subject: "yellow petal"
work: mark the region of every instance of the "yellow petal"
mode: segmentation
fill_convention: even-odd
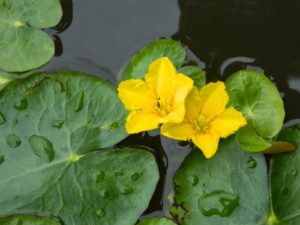
[[[149,87],[153,89],[159,98],[167,98],[169,95],[170,90],[172,82],[173,81],[176,74],[176,69],[173,64],[168,57],[163,57],[156,60],[150,64],[148,72],[145,76],[145,79],[149,86]]]
[[[226,92],[224,83],[219,81],[215,83],[210,83],[206,85],[200,90],[201,106],[200,105],[201,111],[201,115],[208,119],[208,120],[212,119],[224,111],[229,99],[227,92]]]
[[[216,152],[218,148],[219,136],[212,134],[203,134],[198,133],[198,134],[194,136],[192,140],[195,145],[201,150],[206,158],[211,158]]]
[[[127,80],[120,83],[118,87],[118,93],[119,97],[125,106],[126,109],[129,110],[150,109],[149,110],[156,108],[157,101],[153,92],[147,85],[145,81],[137,79],[133,79],[131,80]]]
[[[159,124],[159,119],[158,115],[155,114],[150,112],[146,112],[141,110],[137,111],[134,111],[129,114],[126,120],[126,131],[130,134],[138,133],[144,131],[152,130],[158,128]]]
[[[215,118],[210,124],[210,132],[217,133],[220,137],[225,138],[237,131],[240,127],[244,126],[248,123],[247,122],[242,113],[236,110],[232,107],[227,109]]]
[[[188,95],[186,99],[186,104],[185,102],[186,108],[186,116],[187,120],[191,122],[195,121],[199,117],[200,111],[201,100],[199,92],[197,88],[195,87],[193,87],[193,88]]]
[[[165,136],[173,139],[178,140],[186,141],[192,139],[192,138],[195,133],[191,124],[187,122],[184,122],[179,124],[171,123],[163,124],[161,127],[161,134]]]
[[[170,91],[170,96],[168,96],[167,100],[167,104],[170,104],[170,111],[168,115],[166,117],[166,121],[172,123],[179,123],[183,121],[185,114],[185,103],[187,96],[193,87],[194,82],[193,81],[193,80],[186,76],[182,74],[177,74],[172,82],[171,88]]]

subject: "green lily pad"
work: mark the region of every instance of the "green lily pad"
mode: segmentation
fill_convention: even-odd
[[[184,47],[178,42],[173,40],[167,40],[163,39],[159,40],[153,42],[146,46],[135,55],[130,61],[130,62],[121,69],[118,76],[120,80],[127,79],[142,79],[148,70],[149,65],[155,60],[164,56],[169,57],[176,67],[177,69],[181,66],[184,61],[186,57],[186,51]]]
[[[172,221],[166,218],[149,218],[151,219],[146,219],[139,223],[137,224],[140,225],[175,225],[177,224]]]
[[[263,154],[256,154],[245,152],[236,144],[232,137],[221,142],[218,152],[213,158],[208,160],[203,156],[199,150],[194,150],[185,160],[182,166],[177,172],[174,178],[175,193],[173,205],[171,209],[171,213],[178,222],[183,225],[207,225],[209,224],[226,225],[230,224],[235,225],[247,224],[252,225],[262,225],[267,221],[269,209],[269,201],[267,169]]]
[[[52,27],[58,24],[62,16],[62,10],[59,0],[28,0],[24,1],[0,0],[0,69],[9,72],[20,72],[30,70],[41,66],[50,60],[50,59],[54,54],[54,43],[51,37],[41,29]]]
[[[194,80],[194,84],[197,88],[201,88],[205,85],[206,81],[206,77],[204,72],[200,67],[194,66],[186,66],[179,69],[178,72],[182,73],[187,76]]]
[[[295,225],[300,224],[300,201],[299,203],[300,195],[300,129],[296,127],[285,129],[280,135],[279,140],[289,142],[293,144],[297,148],[295,152],[289,153],[283,153],[276,155],[272,157],[271,184],[272,203],[272,207],[277,219],[281,224],[290,225]]]
[[[282,127],[285,114],[283,103],[279,93],[274,84],[265,76],[255,71],[250,71],[242,70],[232,75],[226,82],[226,86],[230,99],[230,105],[242,112],[248,121],[248,125],[238,131],[237,138],[238,143],[240,143],[243,148],[249,151],[256,152],[260,152],[271,146],[271,144],[268,139],[273,137],[278,134]]]
[[[65,224],[87,225],[85,224],[126,225],[134,224],[147,207],[155,189],[158,178],[158,170],[154,156],[148,152],[134,149],[128,149],[115,151],[111,150],[93,152],[98,149],[112,146],[127,136],[124,127],[126,113],[117,96],[115,88],[107,82],[85,74],[72,72],[59,72],[52,74],[36,74],[20,82],[15,82],[9,85],[1,92],[0,105],[0,139],[1,143],[0,158],[0,216],[28,213],[38,215],[50,215],[60,217]]]
[[[39,217],[27,215],[15,215],[17,216],[12,216],[5,218],[0,219],[0,225],[62,225],[58,221],[50,218],[44,217]]]

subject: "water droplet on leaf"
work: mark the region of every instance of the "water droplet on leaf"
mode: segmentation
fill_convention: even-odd
[[[223,191],[224,190],[218,190],[201,196],[200,197],[198,202],[198,206],[201,213],[206,216],[210,216],[217,215],[221,217],[227,217],[231,215],[234,210],[239,204],[239,197],[238,195]]]
[[[83,109],[84,103],[84,92],[81,92],[77,102],[76,105],[75,112],[79,112]]]
[[[298,175],[298,171],[296,170],[295,170],[291,172],[292,177],[296,177]]]
[[[249,157],[247,161],[248,168],[252,168],[250,169],[256,168],[257,164],[257,162],[253,157]]]
[[[101,190],[100,193],[101,197],[106,198],[108,197],[108,194],[107,190],[103,189],[105,190]]]
[[[101,209],[98,209],[96,213],[97,217],[101,218],[105,216],[105,212],[103,208],[99,208]]]
[[[46,138],[42,136],[41,136],[34,135],[29,138],[29,143],[33,151],[36,155],[42,159],[47,162],[51,162],[54,159],[55,155],[55,151],[54,151],[52,143]]]
[[[141,175],[138,173],[134,173],[131,177],[132,182],[133,181],[137,181],[140,177]]]
[[[0,155],[0,166],[3,162],[4,164],[5,159],[3,154],[1,152]]]
[[[19,110],[19,111],[27,109],[28,105],[28,102],[26,98],[22,98],[24,99],[21,99],[19,103],[15,105],[15,109]]]
[[[64,123],[64,121],[62,120],[57,120],[53,122],[52,126],[59,129],[63,127]]]
[[[192,176],[191,177],[191,182],[192,186],[196,186],[198,184],[199,180],[198,176],[194,175]]]
[[[128,195],[132,193],[133,192],[133,188],[129,186],[125,185],[121,187],[120,190],[121,194],[126,195]]]
[[[6,143],[12,148],[16,148],[21,145],[21,140],[18,136],[14,135],[8,135],[6,138]]]
[[[0,111],[0,125],[4,124],[6,121],[6,119],[2,113]]]
[[[118,127],[118,122],[117,121],[113,122],[110,126],[110,129],[113,129]]]
[[[124,174],[124,172],[122,171],[117,171],[117,173],[116,171],[114,175],[117,176],[123,176]]]
[[[97,183],[98,183],[103,181],[105,177],[105,172],[104,171],[100,171],[100,172],[96,174],[95,181]]]

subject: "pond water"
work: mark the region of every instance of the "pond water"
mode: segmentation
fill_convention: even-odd
[[[300,0],[160,0],[91,0],[87,1],[77,0],[61,0],[64,8],[64,17],[60,24],[54,29],[48,31],[56,40],[56,56],[44,69],[48,71],[64,69],[69,69],[87,72],[105,79],[117,84],[117,73],[121,66],[138,50],[146,44],[160,38],[171,38],[181,41],[188,49],[188,57],[186,64],[200,65],[206,72],[208,81],[224,80],[233,73],[241,69],[254,69],[265,73],[277,86],[281,93],[285,104],[286,116],[285,123],[289,125],[300,121]],[[191,147],[185,143],[176,142],[159,136],[158,132],[154,131],[131,136],[116,146],[141,146],[153,152],[156,156],[160,167],[161,177],[158,187],[149,207],[142,217],[159,216],[164,215],[169,205],[167,198],[172,188],[172,176],[181,164],[184,158],[191,151]]]

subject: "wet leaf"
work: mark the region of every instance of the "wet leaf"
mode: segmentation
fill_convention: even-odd
[[[186,66],[179,69],[178,72],[182,73],[187,76],[194,80],[194,84],[197,88],[201,88],[205,85],[206,81],[206,77],[204,72],[200,67],[194,66]]]
[[[54,43],[51,37],[45,32],[39,29],[42,29],[52,27],[56,25],[60,20],[62,16],[62,9],[59,0],[30,0],[22,1],[0,0],[0,69],[9,72],[20,72],[30,70],[41,66],[50,60],[50,59],[54,54]]]
[[[263,154],[258,154],[248,153],[242,150],[236,143],[232,137],[221,142],[220,148],[212,159],[207,160],[199,150],[194,150],[185,160],[182,166],[177,172],[174,178],[175,192],[174,203],[171,209],[171,213],[180,224],[189,225],[206,225],[211,224],[226,225],[231,224],[235,225],[248,224],[254,225],[264,224],[267,220],[269,208],[267,169]]]
[[[283,125],[283,121],[285,114],[283,103],[280,95],[274,84],[264,75],[254,71],[250,71],[242,70],[232,75],[226,82],[226,88],[229,94],[230,100],[230,105],[234,106],[238,110],[242,112],[247,119],[249,125],[238,131],[237,140],[244,149],[253,152],[260,152],[272,145],[268,142],[268,138],[274,137],[281,129]]]
[[[146,46],[142,49],[130,60],[128,64],[123,67],[120,71],[118,76],[120,80],[129,79],[139,79],[143,78],[147,71],[150,64],[155,60],[161,57],[166,56],[170,58],[174,65],[178,68],[182,65],[186,57],[186,52],[183,46],[179,42],[172,40],[167,40],[163,39],[159,40],[153,42]]]
[[[61,218],[64,224],[85,225],[89,224],[124,225],[134,224],[147,207],[154,191],[159,176],[155,158],[152,154],[138,149],[109,150],[95,151],[112,146],[127,136],[124,127],[126,113],[117,96],[115,87],[100,79],[80,73],[70,72],[60,72],[52,74],[36,74],[20,82],[13,82],[2,91],[0,101],[1,116],[0,135],[1,140],[9,140],[1,144],[0,161],[0,217],[5,215],[31,213],[38,215],[49,215]]]
[[[166,218],[149,218],[151,219],[146,219],[136,225],[175,225],[177,224],[172,221]]]
[[[62,225],[58,221],[51,218],[44,217],[40,217],[28,215],[15,215],[17,216],[12,216],[0,219],[0,225]]]
[[[300,201],[299,203],[300,195],[300,130],[295,127],[286,129],[281,132],[278,140],[291,143],[297,148],[294,152],[288,153],[283,153],[276,155],[272,156],[271,185],[272,203],[272,207],[277,219],[286,225],[295,225],[300,224]]]

